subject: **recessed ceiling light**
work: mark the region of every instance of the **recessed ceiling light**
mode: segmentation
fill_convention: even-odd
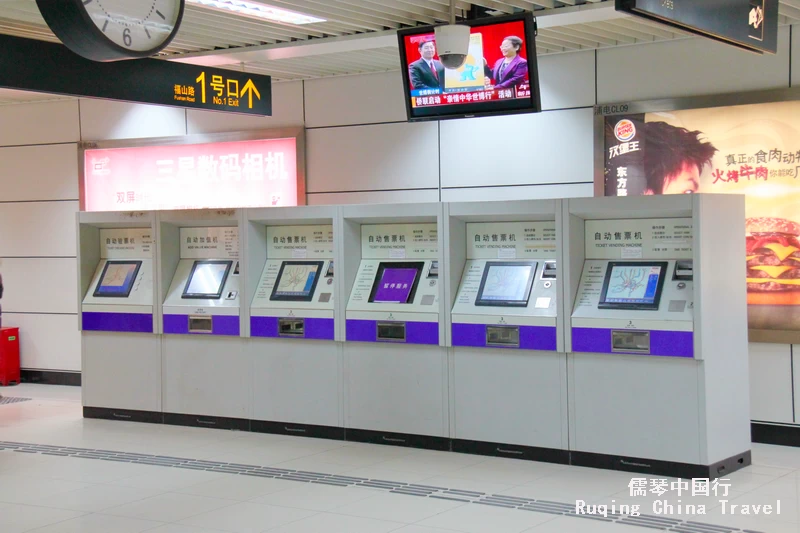
[[[239,0],[185,0],[190,4],[195,4],[220,11],[237,13],[243,16],[253,17],[287,24],[300,25],[324,22],[327,20],[295,12],[254,2]]]

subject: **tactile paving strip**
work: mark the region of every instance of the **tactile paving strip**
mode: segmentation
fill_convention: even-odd
[[[576,514],[574,504],[496,494],[492,495],[481,492],[427,485],[269,467],[116,451],[9,442],[0,441],[0,451],[6,450],[19,453],[27,453],[141,464],[287,480],[343,487],[368,487],[393,493],[453,501],[562,516],[586,519],[678,533],[763,533],[758,531],[746,530],[718,525],[651,515],[632,516],[608,513],[609,516]]]
[[[21,402],[30,401],[31,399],[32,398],[13,397],[4,396],[0,397],[0,405],[9,404],[19,403]]]

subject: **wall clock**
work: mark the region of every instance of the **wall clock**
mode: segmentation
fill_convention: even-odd
[[[47,24],[64,45],[77,54],[94,61],[106,61],[150,57],[162,50],[172,41],[181,23],[185,6],[185,0],[36,0],[40,11]]]

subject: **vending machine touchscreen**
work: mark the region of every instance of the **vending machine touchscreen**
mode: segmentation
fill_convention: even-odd
[[[329,224],[311,224],[307,225],[269,226],[265,228],[265,243],[266,261],[261,270],[251,308],[251,337],[321,340],[333,341],[335,336],[334,319],[334,261],[333,226]]]
[[[438,307],[439,297],[438,232],[436,223],[409,224],[362,225],[362,257],[347,307],[346,316],[346,337],[348,341],[402,343],[439,345],[439,316]]]
[[[452,313],[452,341],[454,346],[473,347],[491,347],[555,351],[557,344],[556,322],[557,306],[556,226],[555,221],[535,221],[531,222],[507,222],[467,223],[467,258]]]
[[[587,221],[586,258],[577,299],[572,315],[572,342],[574,351],[686,357],[693,357],[692,219],[619,220]],[[626,256],[637,256],[627,260]]]
[[[153,310],[153,260],[154,248],[151,229],[123,228],[99,229],[100,257],[96,266],[92,265],[94,274],[82,302],[82,330],[87,331],[104,331],[154,333]]]
[[[240,312],[239,288],[240,284],[239,235],[238,227],[183,227],[179,229],[180,241],[180,258],[163,306],[163,325],[165,334],[180,335],[193,335],[198,334],[236,336],[240,334],[239,316]]]

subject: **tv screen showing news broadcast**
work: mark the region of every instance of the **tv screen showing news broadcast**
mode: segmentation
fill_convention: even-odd
[[[432,120],[446,118],[459,118],[483,115],[537,112],[541,110],[535,42],[535,23],[531,13],[501,17],[493,17],[467,22],[471,29],[469,48],[466,62],[458,69],[445,68],[439,58],[433,26],[401,30],[398,34],[406,93],[406,103],[409,120]]]

